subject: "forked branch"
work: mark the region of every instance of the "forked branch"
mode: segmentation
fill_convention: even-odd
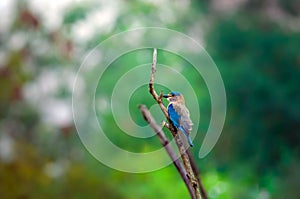
[[[155,132],[159,139],[161,143],[170,157],[172,161],[180,175],[184,182],[187,186],[189,192],[192,198],[195,198],[194,193],[193,187],[191,186],[190,185],[185,168],[183,167],[181,163],[177,157],[176,153],[169,143],[169,141],[166,136],[162,130],[160,126],[157,125],[154,119],[149,111],[146,107],[145,105],[140,105],[139,108],[143,116],[146,121]]]
[[[149,92],[160,107],[166,118],[169,124],[164,126],[170,130],[174,138],[181,155],[181,158],[185,172],[179,171],[181,177],[184,172],[188,180],[182,177],[189,191],[192,198],[201,199],[202,194],[203,199],[207,199],[207,196],[200,180],[198,173],[197,168],[189,150],[190,149],[186,149],[184,144],[176,129],[170,120],[167,109],[164,105],[162,101],[162,91],[159,96],[154,89],[154,79],[156,71],[157,59],[157,51],[158,50],[154,49],[150,80],[149,83]],[[150,125],[157,134],[160,139],[162,133],[165,139],[166,137],[164,133],[161,129],[159,135],[157,132],[158,129],[154,128],[156,125]],[[170,151],[170,147],[167,148],[165,147],[170,146],[165,144],[165,141],[163,141],[162,144],[166,149],[171,159],[174,160],[169,153]],[[146,121],[151,121],[153,120],[148,120],[144,113],[148,113],[141,110]],[[173,161],[177,169],[179,162],[182,168],[181,162],[177,161],[175,162]],[[150,116],[152,115],[147,115]]]

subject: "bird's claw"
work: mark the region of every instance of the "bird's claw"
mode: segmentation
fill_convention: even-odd
[[[169,128],[169,124],[167,123],[163,120],[161,123],[161,126],[164,127]]]

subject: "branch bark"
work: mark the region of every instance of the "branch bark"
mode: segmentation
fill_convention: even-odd
[[[197,168],[189,150],[190,149],[186,149],[184,144],[179,135],[177,131],[177,128],[175,128],[168,115],[167,109],[162,102],[162,91],[159,96],[155,91],[154,86],[154,79],[156,71],[157,59],[157,51],[155,48],[153,54],[153,59],[151,73],[149,84],[149,92],[160,107],[165,116],[167,120],[169,125],[165,125],[170,131],[172,134],[175,140],[177,146],[180,152],[182,161],[186,172],[186,174],[189,180],[189,184],[186,185],[189,187],[193,187],[193,196],[192,194],[190,195],[195,197],[197,199],[201,199],[201,195],[202,195],[204,199],[208,199],[205,191],[202,185],[200,178],[198,177],[198,173]]]
[[[208,197],[204,187],[202,183],[202,179],[201,181],[200,175],[198,170],[194,159],[189,149],[187,149],[187,151],[190,161],[193,171],[196,177],[200,187],[200,192],[203,199],[208,199]]]
[[[194,194],[194,191],[192,186],[190,186],[189,179],[188,179],[186,171],[177,157],[176,153],[171,146],[170,144],[169,146],[169,141],[166,136],[162,130],[160,126],[157,125],[154,119],[149,111],[146,107],[145,105],[140,105],[139,108],[144,118],[157,135],[161,143],[170,157],[172,161],[180,175],[187,187],[192,199],[196,198]]]

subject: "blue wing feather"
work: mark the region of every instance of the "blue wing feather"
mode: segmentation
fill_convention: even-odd
[[[168,108],[168,112],[170,119],[173,123],[176,128],[180,127],[179,126],[179,121],[180,117],[176,111],[175,110],[172,104],[169,104]]]
[[[186,131],[182,126],[181,127],[179,123],[180,119],[180,115],[177,113],[172,104],[169,104],[168,108],[168,112],[170,119],[176,128],[177,128],[183,133],[184,133],[187,138],[188,142],[189,142],[190,146],[193,146],[193,144],[188,132],[186,132]]]

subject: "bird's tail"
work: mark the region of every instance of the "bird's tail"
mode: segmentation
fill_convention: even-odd
[[[191,139],[188,133],[180,126],[179,129],[181,131],[184,133],[190,146],[193,147],[193,144]]]

